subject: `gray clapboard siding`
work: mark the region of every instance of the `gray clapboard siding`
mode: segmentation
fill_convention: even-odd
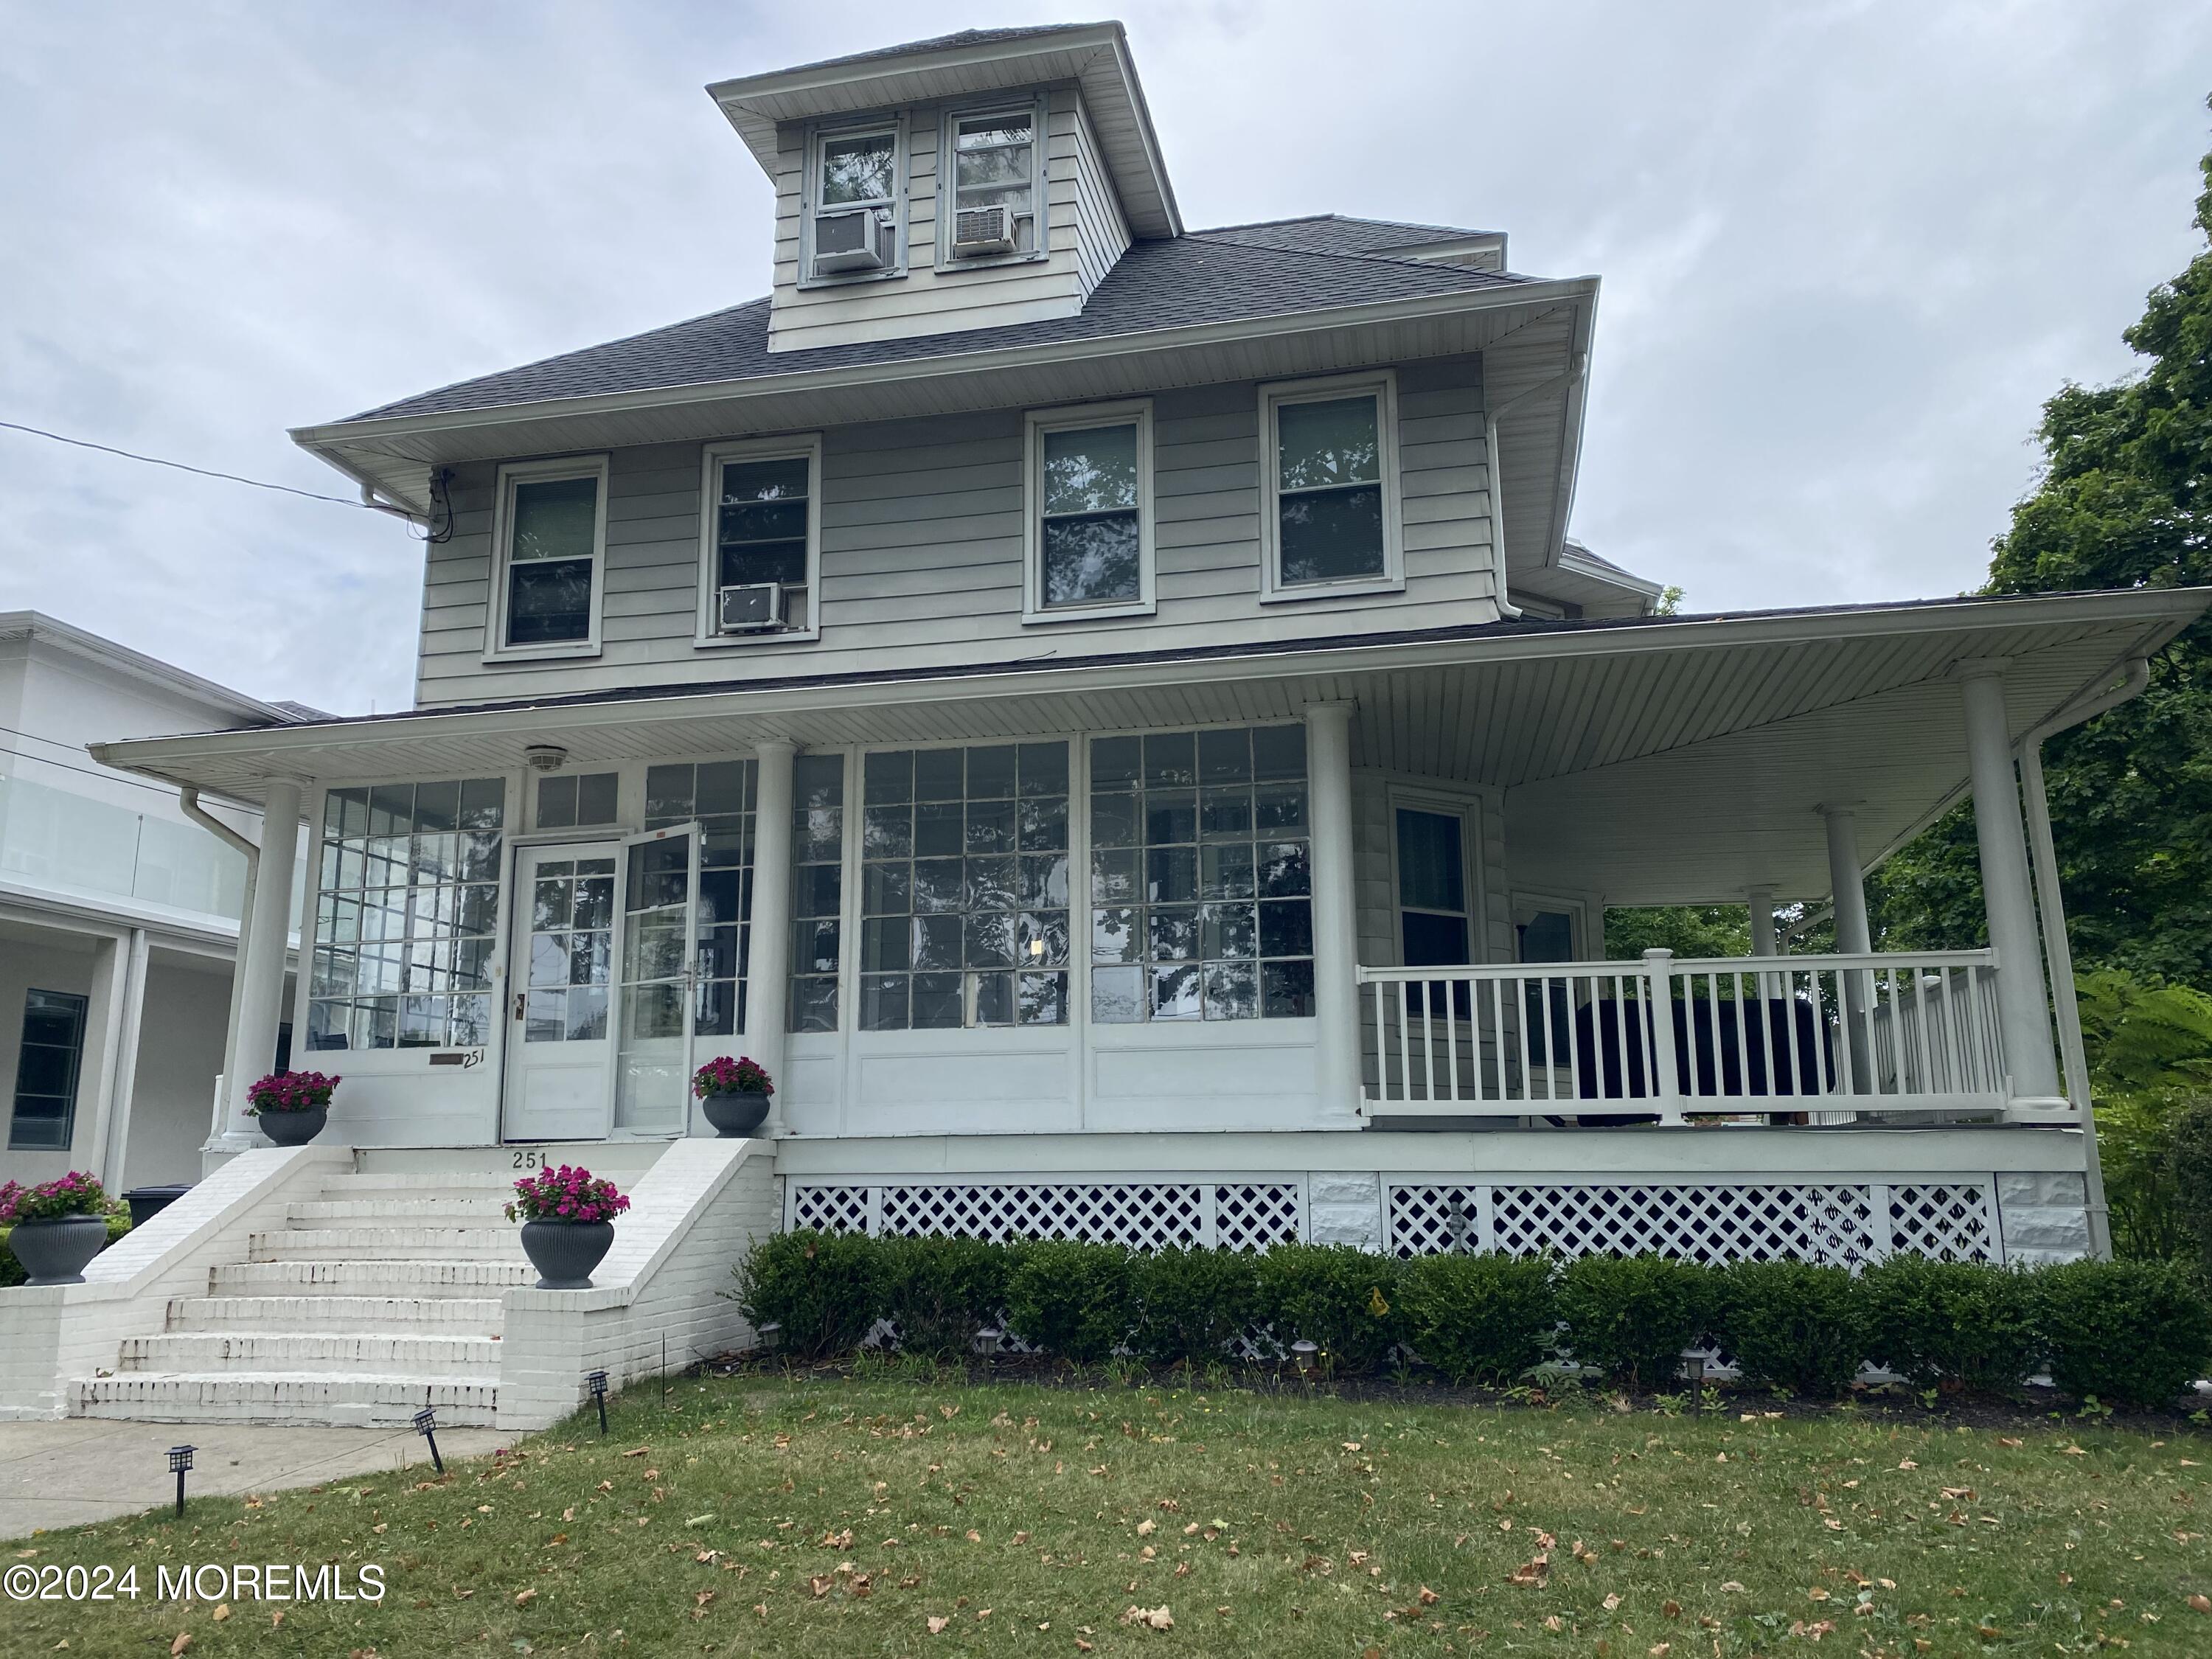
[[[906,274],[895,279],[802,286],[801,215],[806,155],[803,129],[794,125],[780,136],[769,345],[775,351],[997,326],[1073,315],[1130,240],[1082,111],[1079,92],[1072,82],[1049,88],[1042,142],[1047,167],[1039,227],[1045,259],[943,271],[938,270],[939,155],[945,108],[932,103],[908,110],[906,179]]]
[[[418,698],[426,706],[523,696],[878,668],[943,668],[1029,656],[1127,652],[1493,620],[1495,612],[1477,360],[1455,359],[1409,366],[1401,372],[1401,488],[1407,585],[1403,592],[1266,605],[1260,604],[1258,386],[1246,382],[1163,392],[1154,399],[1156,616],[1022,624],[1024,413],[1017,409],[866,424],[825,432],[817,508],[823,552],[819,642],[783,641],[702,648],[695,644],[700,538],[701,447],[672,443],[614,452],[611,457],[602,653],[592,659],[484,663],[495,466],[465,466],[453,483],[455,534],[428,550]]]

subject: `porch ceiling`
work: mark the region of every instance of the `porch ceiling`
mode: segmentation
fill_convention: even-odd
[[[1394,773],[1504,787],[1514,881],[1530,887],[1601,890],[1613,902],[1720,902],[1765,884],[1794,897],[1825,894],[1827,884],[1818,804],[1856,800],[1869,857],[1908,836],[1960,794],[1966,772],[1954,663],[1971,657],[2008,659],[2008,702],[2016,736],[2106,682],[2128,657],[2156,650],[2212,604],[2212,589],[1987,599],[1595,624],[1519,624],[1268,646],[1236,652],[982,665],[961,674],[792,680],[710,690],[671,689],[96,745],[98,758],[149,775],[252,800],[272,775],[339,782],[513,771],[528,744],[557,740],[584,767],[641,757],[737,752],[769,736],[813,745],[943,741],[1295,718],[1314,702],[1355,702],[1355,764]]]

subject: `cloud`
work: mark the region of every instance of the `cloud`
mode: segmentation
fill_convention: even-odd
[[[1516,269],[1604,277],[1577,532],[1607,556],[1686,587],[1698,608],[1908,597],[1970,587],[2032,471],[2038,406],[2063,380],[2107,380],[2131,366],[2118,332],[2196,250],[2189,217],[2212,76],[2212,4],[2010,5],[1374,6],[1151,4],[1124,12],[1188,222],[1203,225],[1326,210],[1508,230]],[[0,3],[0,417],[343,496],[346,482],[289,446],[283,428],[756,296],[768,283],[769,189],[700,89],[707,80],[1006,18],[944,5],[392,4],[356,9]],[[255,693],[356,711],[409,701],[421,550],[387,518],[154,470],[0,433],[0,609],[32,605]]]

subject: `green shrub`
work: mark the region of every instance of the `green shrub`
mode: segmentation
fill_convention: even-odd
[[[1443,1254],[1416,1258],[1401,1265],[1397,1277],[1403,1330],[1415,1354],[1455,1381],[1508,1384],[1547,1356],[1555,1340],[1558,1316],[1553,1262],[1547,1256],[1517,1257],[1498,1254]]]
[[[1655,1391],[1664,1389],[1678,1376],[1682,1352],[1706,1332],[1714,1310],[1717,1274],[1713,1269],[1653,1254],[1631,1255],[1585,1255],[1569,1264],[1560,1278],[1559,1315],[1568,1326],[1567,1344],[1577,1361],[1595,1366],[1619,1384]]]
[[[880,1279],[880,1311],[896,1324],[903,1352],[935,1358],[962,1357],[972,1352],[977,1332],[996,1322],[1004,1303],[1010,1255],[1007,1247],[979,1239],[939,1237],[892,1237],[877,1240]]]
[[[785,1349],[800,1357],[813,1358],[845,1352],[857,1346],[880,1316],[882,1305],[881,1250],[878,1242],[865,1235],[802,1230],[770,1235],[758,1241],[737,1268],[738,1304],[746,1319],[757,1328],[771,1322],[781,1326]]]
[[[2015,1392],[2036,1367],[2038,1347],[2027,1276],[2018,1271],[1971,1262],[1934,1261],[1922,1255],[1895,1255],[1865,1270],[1860,1284],[1869,1328],[1868,1358],[1920,1387],[2002,1393]]]
[[[2212,1098],[2200,1097],[2190,1100],[2172,1111],[2167,1123],[2167,1158],[2181,1230],[2194,1249],[2197,1267],[2206,1279],[2212,1279]]]
[[[1136,1323],[1134,1345],[1139,1353],[1154,1364],[1200,1365],[1224,1358],[1240,1334],[1256,1319],[1257,1302],[1252,1256],[1230,1249],[1170,1248],[1127,1259],[1127,1279]]]
[[[1322,1367],[1339,1374],[1360,1374],[1380,1369],[1393,1347],[1407,1339],[1400,1283],[1404,1266],[1395,1257],[1370,1253],[1349,1245],[1285,1244],[1274,1247],[1254,1261],[1257,1321],[1268,1326],[1284,1350],[1300,1339],[1316,1343]]]
[[[1857,1282],[1848,1269],[1789,1261],[1742,1261],[1731,1265],[1721,1275],[1717,1316],[1719,1340],[1748,1382],[1807,1395],[1833,1396],[1846,1388],[1857,1375],[1866,1347],[1867,1324]]]
[[[2203,1281],[2186,1267],[2170,1261],[2084,1260],[2039,1268],[2028,1277],[2033,1317],[2057,1386],[2076,1397],[2094,1396],[2102,1403],[2155,1407],[2169,1406],[2188,1393],[2193,1382],[2212,1373],[2212,1305]]]
[[[1024,1341],[1051,1354],[1081,1364],[1102,1362],[1128,1340],[1135,1322],[1131,1296],[1128,1253],[1118,1246],[1053,1239],[1025,1244],[1007,1280],[1006,1305],[1010,1327]]]

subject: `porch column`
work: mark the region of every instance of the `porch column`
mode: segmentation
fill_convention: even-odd
[[[1852,803],[1823,804],[1819,809],[1825,823],[1838,953],[1846,955],[1869,955],[1872,947]],[[1872,1056],[1868,1027],[1873,1002],[1872,975],[1863,971],[1853,970],[1841,974],[1852,1092],[1872,1092]]]
[[[149,960],[149,935],[145,928],[132,928],[127,940],[116,947],[124,953],[113,1055],[110,1060],[101,1103],[94,1174],[112,1190],[119,1191],[126,1175],[125,1163],[141,1041]]]
[[[1771,957],[1781,954],[1775,912],[1775,888],[1758,885],[1748,890],[1748,902],[1751,948],[1753,957]],[[1762,974],[1759,978],[1759,996],[1764,1000],[1781,999],[1786,995],[1786,985],[1781,975]]]
[[[1316,1024],[1316,1082],[1322,1121],[1356,1123],[1361,1089],[1360,1031],[1357,980],[1357,930],[1349,723],[1354,706],[1347,702],[1316,704],[1306,710],[1312,842],[1312,921]]]
[[[777,1089],[761,1133],[771,1136],[782,1128],[792,933],[793,833],[795,744],[778,738],[756,744],[758,782],[756,803],[753,892],[746,975],[745,1052],[769,1072]]]
[[[266,785],[252,913],[241,933],[240,960],[236,969],[237,1043],[232,1060],[234,1073],[226,1081],[231,1128],[250,1132],[254,1120],[246,1115],[248,1086],[274,1066],[293,909],[293,883],[302,800],[302,786],[298,780],[279,778]]]
[[[1996,997],[2014,1105],[2039,1112],[2064,1109],[2054,1055],[2051,1024],[2008,718],[2002,662],[1977,659],[1959,665],[1979,857],[1990,939],[1996,957]]]

